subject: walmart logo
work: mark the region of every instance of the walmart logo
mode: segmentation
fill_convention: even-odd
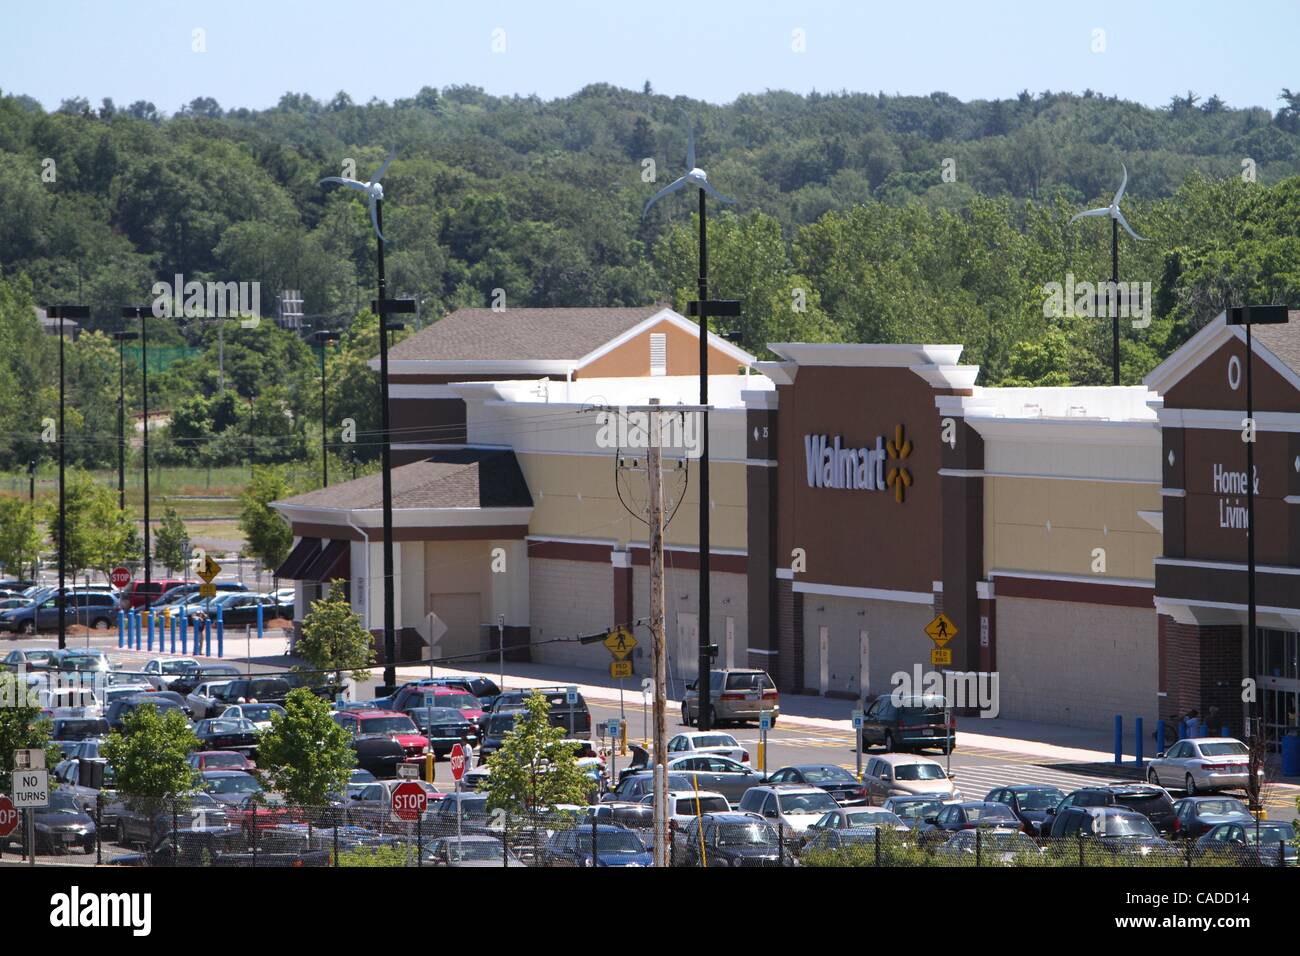
[[[806,474],[808,487],[878,491],[894,488],[896,501],[904,501],[904,488],[912,485],[911,473],[902,463],[911,453],[912,443],[904,438],[904,427],[900,425],[896,428],[894,440],[887,442],[879,435],[873,447],[844,447],[839,436],[805,434]],[[896,463],[886,471],[887,462]]]
[[[904,502],[904,488],[912,486],[912,479],[909,469],[901,463],[908,458],[912,450],[912,443],[904,438],[904,428],[901,424],[896,427],[894,440],[887,442],[885,448],[890,460],[900,463],[888,469],[886,477],[886,485],[894,489],[896,501],[900,503]]]

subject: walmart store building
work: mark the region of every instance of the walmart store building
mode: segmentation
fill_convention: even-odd
[[[1216,708],[1239,731],[1247,663],[1244,503],[1244,337],[1219,317],[1136,387],[984,388],[956,345],[771,344],[776,361],[758,361],[723,340],[710,338],[711,627],[722,665],[764,667],[784,690],[848,698],[889,690],[891,674],[929,663],[932,643],[923,628],[941,610],[954,622],[953,669],[997,671],[1005,716],[1082,726],[1107,726],[1115,713],[1154,719]],[[604,669],[608,653],[567,639],[647,617],[649,588],[643,451],[609,447],[596,406],[696,402],[697,326],[663,305],[635,309],[459,310],[392,351],[397,619],[401,661],[428,659],[434,616],[448,627],[432,650],[440,658],[493,650],[503,638],[510,657]],[[1288,324],[1255,330],[1254,370],[1257,446],[1258,673],[1266,722],[1292,725],[1300,691],[1300,312]],[[299,617],[326,580],[346,579],[354,606],[374,631],[382,625],[379,479],[373,475],[278,502],[298,541],[280,574],[298,582]],[[673,452],[665,480],[670,506],[680,500],[667,531],[667,647],[674,680],[693,677],[698,629],[697,474],[690,454]],[[651,669],[644,638],[634,662],[639,675]]]

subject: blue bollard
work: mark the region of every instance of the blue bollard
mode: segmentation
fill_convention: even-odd
[[[1165,721],[1162,719],[1157,721],[1157,729],[1156,748],[1158,754],[1162,754],[1166,751],[1165,742]]]
[[[1231,735],[1229,726],[1225,724],[1221,730],[1221,736],[1226,737],[1230,737]]]
[[[1116,714],[1114,724],[1114,761],[1117,765],[1122,763],[1122,715]]]
[[[188,645],[187,641],[188,633],[188,616],[182,612],[180,618],[180,631],[181,653],[183,655],[187,654]]]
[[[119,608],[118,615],[118,648],[123,650],[125,639],[125,622],[126,616],[124,611]]]
[[[211,656],[212,621],[211,618],[205,618],[204,623],[204,656]]]
[[[174,615],[170,614],[168,615],[170,635],[170,654],[176,655],[176,644],[177,630],[176,619]]]
[[[144,619],[144,626],[146,634],[147,650],[152,652],[153,648],[154,634],[154,620],[155,614],[151,611],[146,611]]]
[[[264,607],[259,599],[257,607],[256,625],[257,631],[257,636],[259,640],[263,637],[264,625]]]
[[[1135,736],[1136,740],[1135,751],[1135,762],[1138,767],[1142,767],[1144,763],[1143,756],[1143,717],[1138,715],[1135,719]]]
[[[217,613],[216,629],[217,639],[217,658],[223,657],[224,641],[224,632],[223,607],[218,604]]]

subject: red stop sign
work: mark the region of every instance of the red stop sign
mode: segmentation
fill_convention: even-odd
[[[19,815],[9,796],[0,794],[0,837],[6,837],[12,833],[17,825]]]
[[[460,743],[455,744],[450,752],[449,759],[451,771],[454,780],[459,781],[461,780],[465,771],[465,752]]]
[[[110,583],[117,589],[121,589],[127,586],[132,580],[132,575],[130,569],[124,566],[119,566],[112,569],[109,576]]]
[[[427,794],[419,784],[411,781],[405,781],[393,790],[391,803],[394,814],[400,819],[408,822],[417,820],[425,813],[427,805]]]

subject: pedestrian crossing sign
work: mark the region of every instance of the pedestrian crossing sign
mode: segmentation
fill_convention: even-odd
[[[953,621],[945,614],[941,612],[924,628],[925,632],[939,648],[945,647],[947,643],[957,635],[958,629]]]
[[[628,657],[636,646],[637,642],[629,627],[621,626],[612,630],[603,642],[615,659],[621,661]]]
[[[633,676],[632,671],[632,662],[629,660],[616,660],[611,662],[610,667],[610,672],[611,678],[629,678]]]
[[[952,651],[949,649],[940,649],[936,648],[931,650],[930,654],[932,666],[952,666]]]

